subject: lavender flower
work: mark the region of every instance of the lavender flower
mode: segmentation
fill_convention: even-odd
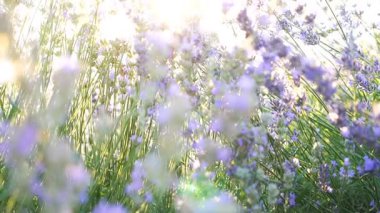
[[[252,23],[247,14],[247,10],[245,9],[241,11],[238,16],[237,19],[240,24],[240,28],[244,31],[246,32],[246,37],[250,36],[252,33]]]
[[[375,159],[372,159],[367,156],[364,156],[363,172],[368,173],[375,171],[379,169],[379,161]]]
[[[318,34],[314,32],[313,32],[312,28],[307,28],[309,29],[303,30],[301,31],[300,36],[301,40],[302,40],[308,45],[315,45],[319,44],[320,39]]]
[[[132,172],[131,175],[132,182],[130,183],[126,186],[125,191],[126,193],[131,195],[135,194],[143,188],[144,184],[144,180],[146,176],[146,174],[145,170],[141,161],[136,161]]]
[[[329,164],[324,164],[319,167],[318,180],[319,178],[319,184],[322,191],[331,193],[333,190],[330,183],[330,169],[328,165]]]
[[[106,202],[102,201],[94,208],[93,213],[126,213],[128,212],[125,208],[118,204],[110,204]]]
[[[294,192],[290,192],[292,193],[289,193],[289,203],[290,207],[294,207],[296,204],[296,194]]]

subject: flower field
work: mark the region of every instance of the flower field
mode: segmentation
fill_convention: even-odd
[[[105,213],[148,212],[218,213],[249,212],[380,212],[380,1],[372,0],[93,0],[0,0],[0,212],[49,212],[60,213],[83,212]]]

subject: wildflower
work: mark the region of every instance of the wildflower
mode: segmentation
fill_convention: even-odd
[[[110,204],[106,202],[102,201],[94,208],[93,213],[127,213],[127,211],[122,205],[114,204]]]
[[[17,165],[21,161],[27,159],[31,154],[38,141],[38,130],[35,124],[30,123],[16,129],[14,133],[9,130],[13,130],[8,127],[8,124],[4,124],[4,133],[8,138],[4,142],[0,143],[0,154],[4,156],[7,164],[11,165],[16,163]]]
[[[244,75],[239,79],[239,80],[237,84],[238,84],[239,88],[244,92],[252,92],[255,88],[255,82],[251,77]]]
[[[291,111],[287,111],[285,117],[286,115],[285,124],[287,127],[294,119],[295,121],[296,115],[297,114],[295,114]]]
[[[137,138],[137,134],[136,136],[135,134],[131,136],[130,139],[131,141],[135,141]]]
[[[286,57],[289,53],[290,50],[288,46],[285,45],[281,39],[277,38],[273,39],[272,38],[266,47],[269,52],[273,53],[279,57],[282,58]]]
[[[280,19],[278,22],[278,27],[279,25],[280,29],[290,32],[292,30],[292,26],[290,22],[287,20],[283,18],[284,19]]]
[[[14,145],[15,151],[20,155],[24,157],[28,156],[29,155],[36,144],[38,140],[38,129],[32,124],[26,124],[21,130],[18,134],[17,136],[17,140]]]
[[[252,103],[250,100],[250,98],[244,95],[240,95],[231,93],[232,94],[227,94],[224,99],[224,106],[234,112],[246,112],[251,108],[252,104]]]
[[[225,162],[229,162],[232,158],[232,151],[230,149],[226,148],[220,148],[217,152],[217,159],[221,161],[227,163]]]
[[[319,44],[320,39],[318,34],[314,32],[313,31],[311,28],[307,28],[309,29],[303,30],[301,31],[300,36],[301,40],[302,40],[308,45],[315,45]]]
[[[222,131],[224,127],[222,119],[218,118],[216,119],[215,119],[211,122],[210,129],[213,131],[218,132]]]
[[[152,193],[150,192],[146,192],[145,194],[145,198],[144,198],[147,203],[152,203],[154,198]]]
[[[244,9],[238,15],[237,19],[240,25],[240,28],[244,31],[246,32],[246,37],[249,37],[252,33],[252,23],[247,14],[247,10],[245,9]]]
[[[376,206],[376,204],[374,200],[371,200],[370,204],[369,204],[371,208],[375,208]]]
[[[347,168],[341,167],[339,173],[339,175],[343,178],[352,178],[354,175],[355,174],[353,170]]]
[[[142,162],[138,160],[138,161],[135,162],[134,167],[132,171],[131,176],[132,182],[126,186],[128,187],[125,188],[125,192],[130,195],[136,193],[143,188],[144,184],[144,178],[146,177],[146,173],[143,167],[143,166]]]
[[[128,195],[132,195],[136,193],[142,189],[144,185],[142,180],[141,179],[137,179],[135,180],[134,180],[129,184],[127,186],[125,190],[125,191]]]
[[[299,132],[296,130],[294,130],[291,138],[291,141],[294,142],[298,141]]]
[[[309,14],[311,15],[307,15],[305,18],[305,23],[310,25],[314,23],[316,16],[315,14]]]
[[[364,172],[371,172],[377,169],[379,165],[378,161],[372,159],[367,156],[364,156],[364,163],[363,168],[364,166]]]
[[[350,137],[350,132],[348,127],[341,127],[340,130],[343,137],[348,138]]]
[[[355,75],[355,79],[357,83],[357,84],[365,89],[369,90],[370,84],[370,83],[366,77],[363,73],[358,73]]]
[[[292,193],[289,193],[289,203],[290,207],[294,207],[296,204],[296,196],[294,192],[290,192]]]
[[[111,69],[109,72],[109,78],[112,82],[113,80],[114,82],[116,73],[115,69]]]
[[[350,162],[349,158],[345,157],[347,158],[344,158],[344,166],[349,167],[350,166]]]
[[[318,175],[319,183],[320,186],[322,191],[326,192],[330,192],[331,193],[333,189],[332,188],[330,184],[330,170],[328,164],[324,164],[319,167],[319,171]]]

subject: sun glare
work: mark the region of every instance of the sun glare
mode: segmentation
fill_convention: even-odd
[[[217,24],[217,22],[221,22],[223,17],[222,18],[221,6],[223,1],[210,0],[206,1],[202,0],[151,0],[144,3],[143,7],[147,9],[148,14],[153,22],[157,22],[173,30],[182,29],[188,27],[191,21],[199,20],[200,24],[207,25],[212,28],[213,24]]]
[[[135,28],[134,24],[128,16],[124,14],[120,13],[116,13],[105,17],[102,21],[101,19],[99,30],[100,28],[100,35],[102,39],[109,40],[118,40],[116,39],[127,41],[133,41],[133,36],[135,32]]]
[[[15,74],[15,70],[13,65],[10,61],[5,59],[1,59],[0,62],[0,85],[6,83],[13,81],[16,75]]]
[[[227,1],[215,0],[147,0],[143,2],[142,7],[148,18],[153,24],[165,27],[168,30],[172,32],[178,32],[190,27],[193,22],[197,23],[200,31],[207,34],[211,33],[217,35],[220,42],[230,50],[235,46],[240,46],[241,40],[244,40],[244,35],[239,33],[237,25],[233,26],[229,20],[233,19],[237,16],[238,10],[234,12],[232,8],[229,13],[224,13],[224,7]],[[236,0],[235,6],[239,7],[241,0]]]

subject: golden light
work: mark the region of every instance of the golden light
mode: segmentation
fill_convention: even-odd
[[[5,83],[11,82],[15,79],[16,75],[16,70],[14,66],[11,61],[10,61],[6,59],[0,59],[0,85],[4,84]]]
[[[5,58],[8,53],[9,48],[10,44],[10,39],[8,34],[6,33],[0,33],[0,58]]]

